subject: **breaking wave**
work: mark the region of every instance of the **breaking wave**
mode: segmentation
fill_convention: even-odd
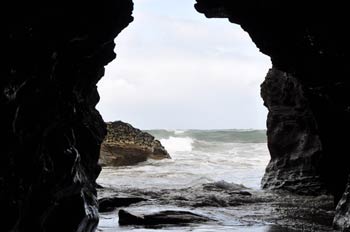
[[[148,130],[147,132],[155,136],[159,140],[163,139],[176,138],[182,138],[186,137],[195,140],[200,141],[211,142],[234,143],[266,143],[266,130],[240,130],[236,129],[218,130],[165,130],[161,129],[159,130]]]

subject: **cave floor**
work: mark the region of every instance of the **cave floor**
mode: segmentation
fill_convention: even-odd
[[[110,197],[140,197],[148,199],[148,200],[122,208],[136,214],[147,214],[157,212],[164,210],[184,210],[207,216],[214,221],[200,224],[176,225],[160,225],[155,227],[129,226],[118,226],[118,207],[113,211],[101,214],[98,231],[185,231],[252,231],[277,232],[290,231],[294,232],[301,231],[332,231],[332,222],[334,215],[333,198],[327,195],[317,196],[302,196],[284,192],[274,192],[241,188],[238,186],[224,186],[213,183],[214,184],[204,184],[192,187],[179,189],[148,189],[126,188],[119,189],[106,187],[99,190],[99,198]]]

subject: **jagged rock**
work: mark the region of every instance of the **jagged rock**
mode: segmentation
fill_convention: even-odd
[[[269,107],[270,114],[268,127],[269,147],[272,157],[262,185],[270,188],[275,187],[298,192],[315,194],[320,187],[325,186],[326,190],[332,193],[336,204],[340,199],[347,185],[347,181],[350,171],[350,155],[349,136],[346,136],[350,130],[350,86],[349,77],[350,45],[349,41],[350,37],[347,31],[349,16],[345,2],[333,3],[329,1],[323,2],[312,0],[306,2],[296,1],[264,1],[263,5],[259,0],[240,1],[220,0],[197,0],[196,9],[208,17],[227,17],[230,22],[238,24],[247,32],[261,52],[271,57],[273,69],[287,73],[279,76],[287,81],[283,85],[288,83],[296,86],[284,91],[278,85],[263,86],[265,98],[273,98],[277,88],[279,92],[288,95],[292,98],[281,98],[289,101],[282,102],[278,99],[270,99],[277,101],[280,109],[286,108],[287,113],[276,113],[275,108]],[[289,112],[296,107],[290,107],[290,101],[301,100],[305,97],[307,105],[295,112]],[[349,225],[343,224],[339,229],[350,230]],[[285,116],[292,117],[292,123],[288,126],[290,120]],[[287,180],[287,173],[291,173],[291,177]],[[330,17],[330,12],[338,12]],[[346,202],[347,207],[350,208],[350,202]],[[343,213],[339,217],[346,217]],[[320,142],[319,147],[316,140]],[[291,80],[295,78],[297,82]],[[302,113],[306,113],[305,118]]]
[[[133,5],[131,0],[117,0],[109,2],[49,2],[43,3],[32,1],[3,5],[0,23],[2,27],[0,96],[1,116],[0,124],[1,142],[0,169],[0,203],[3,214],[1,218],[1,231],[27,232],[32,231],[41,232],[45,231],[88,232],[95,231],[99,219],[96,196],[95,181],[100,171],[98,163],[100,145],[104,138],[106,131],[104,122],[95,107],[99,99],[96,84],[104,73],[104,66],[115,58],[114,47],[114,38],[133,20],[131,16]]]
[[[4,7],[0,22],[2,27],[0,101],[2,116],[0,123],[1,132],[0,181],[0,203],[5,214],[2,218],[2,231],[94,231],[98,220],[95,181],[100,170],[98,160],[100,145],[106,132],[103,121],[95,107],[99,99],[96,84],[103,75],[105,65],[115,58],[114,49],[114,37],[131,22],[132,0],[116,0],[99,2],[40,4],[29,1]],[[278,171],[270,169],[265,182],[270,187],[279,185],[275,178],[286,176],[285,167],[295,176],[290,184],[282,184],[289,189],[298,190],[304,174],[306,183],[315,182],[318,178],[310,178],[310,171],[315,174],[335,197],[335,202],[339,202],[335,224],[341,230],[349,230],[347,210],[350,206],[350,202],[346,200],[348,190],[344,193],[350,171],[350,149],[347,134],[350,130],[350,93],[349,70],[350,39],[348,31],[349,14],[346,1],[265,1],[251,0],[243,1],[221,0],[197,0],[196,9],[210,17],[227,17],[231,22],[239,24],[251,37],[261,52],[271,57],[274,69],[285,72],[288,77],[297,79],[302,88],[293,88],[287,91],[294,97],[301,97],[300,93],[294,92],[302,89],[309,108],[299,110],[313,116],[313,120],[296,120],[294,127],[302,133],[277,132],[284,136],[270,136],[270,149],[274,155],[273,159],[287,164],[272,164]],[[306,139],[312,143],[319,139],[322,153],[304,152],[312,156],[304,160],[298,154],[294,163],[294,155],[308,147],[301,142],[303,132],[307,134]],[[279,140],[284,144],[286,135],[295,135],[299,140],[278,152]],[[291,130],[281,125],[273,112],[270,121],[269,132],[277,133],[273,125],[282,130]],[[315,189],[313,185],[304,187]],[[299,117],[298,112],[292,117]],[[320,166],[310,169],[315,164]]]
[[[99,206],[99,212],[109,212],[114,210],[115,208],[128,206],[132,204],[144,201],[148,200],[147,199],[138,197],[105,197],[107,198],[102,198],[98,200]]]
[[[337,229],[338,229],[342,231],[346,231],[346,232],[350,231],[350,206],[349,208],[350,202],[350,186],[349,183],[345,191],[336,208],[336,212],[333,223],[336,230]]]
[[[202,223],[211,220],[207,217],[203,216],[187,211],[172,211],[174,210],[161,211],[157,213],[146,215],[135,215],[128,212],[122,209],[118,211],[119,221],[119,225],[143,225],[148,226],[165,225],[169,224],[176,225],[180,225],[192,223]]]
[[[271,158],[262,181],[262,187],[269,189],[282,189],[301,194],[314,195],[319,195],[327,192],[324,184],[320,178],[321,173],[320,164],[322,153],[322,146],[317,129],[317,125],[302,87],[299,81],[291,75],[274,68],[269,71],[264,82],[261,86],[261,95],[264,100],[265,105],[269,111],[267,122],[267,126],[268,144]]]
[[[121,121],[114,121],[116,122],[107,123],[107,129],[108,133],[101,147],[100,164],[104,166],[112,166],[133,165],[145,161],[150,158],[151,159],[159,159],[170,158],[170,156],[161,143],[148,133],[140,130],[133,127],[129,124]]]

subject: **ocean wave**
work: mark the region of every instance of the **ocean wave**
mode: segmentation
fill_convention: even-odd
[[[175,130],[174,133],[176,135],[184,134],[185,132],[185,130]]]
[[[185,152],[188,151],[188,152],[192,151],[192,145],[194,141],[192,138],[188,137],[176,137],[170,136],[169,138],[165,139],[160,139],[160,141],[162,144],[170,154],[181,151]]]
[[[181,138],[190,138],[194,140],[201,141],[210,142],[233,143],[266,143],[267,140],[266,135],[266,130],[261,130],[239,129],[227,129],[225,130],[148,130],[148,132],[160,140],[165,139],[169,139],[170,137]]]
[[[231,182],[228,182],[224,180],[220,180],[220,181],[213,182],[208,184],[205,184],[203,185],[207,187],[210,186],[220,189],[229,190],[239,190],[248,189],[244,185]]]

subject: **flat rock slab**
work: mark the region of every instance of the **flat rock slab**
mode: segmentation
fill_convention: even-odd
[[[109,197],[105,198],[99,199],[99,212],[110,212],[114,210],[115,208],[129,206],[129,205],[144,201],[147,201],[147,199],[138,197]]]
[[[161,211],[153,214],[145,215],[135,215],[128,212],[122,209],[118,212],[119,218],[119,225],[143,225],[147,226],[166,225],[180,225],[192,223],[197,223],[206,222],[212,220],[207,217],[203,216],[187,211],[172,211],[174,210]]]

